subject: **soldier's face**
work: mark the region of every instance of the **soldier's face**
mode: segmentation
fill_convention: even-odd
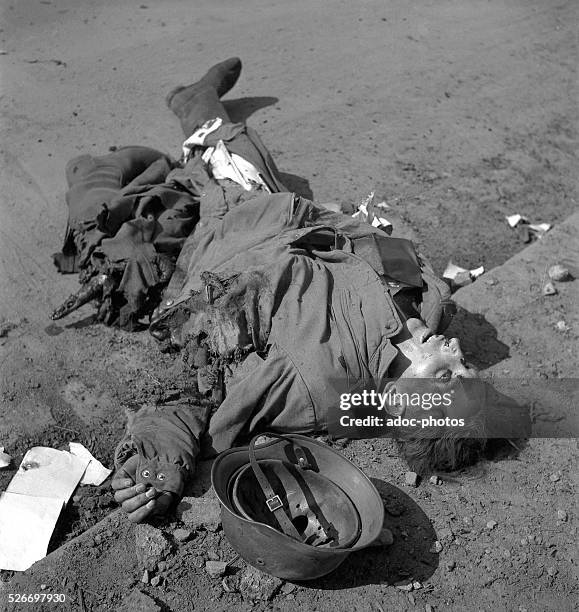
[[[398,356],[389,370],[389,376],[396,378],[412,378],[435,379],[443,383],[452,383],[455,378],[474,378],[478,375],[475,369],[468,367],[458,341],[456,338],[449,339],[442,335],[435,335],[420,319],[408,319],[404,326],[404,330],[392,340],[399,352]]]

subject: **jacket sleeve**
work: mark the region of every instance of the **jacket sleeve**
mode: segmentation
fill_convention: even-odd
[[[178,495],[182,493],[185,481],[193,474],[196,459],[200,449],[200,440],[209,418],[210,407],[187,404],[168,404],[160,406],[144,406],[137,412],[129,415],[126,431],[115,452],[115,466],[117,470],[129,458],[135,454],[139,455],[140,465],[154,461],[162,465],[167,476],[166,483],[162,488]]]

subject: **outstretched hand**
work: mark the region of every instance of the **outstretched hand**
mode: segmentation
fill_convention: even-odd
[[[155,516],[165,514],[173,502],[176,496],[169,492],[161,492],[143,483],[135,484],[136,478],[136,472],[139,461],[138,455],[134,455],[127,460],[114,475],[111,486],[115,492],[114,497],[128,517],[132,522],[140,523]]]

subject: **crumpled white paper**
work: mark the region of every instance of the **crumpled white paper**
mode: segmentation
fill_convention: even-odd
[[[97,486],[103,483],[113,470],[104,467],[102,463],[95,458],[82,444],[74,442],[69,442],[70,453],[82,459],[87,459],[89,462],[84,474],[80,482],[81,485],[86,485],[88,484]]]
[[[392,223],[385,218],[377,215],[375,209],[378,208],[388,208],[388,205],[384,202],[374,203],[375,192],[371,192],[363,202],[358,206],[358,210],[352,214],[352,217],[363,222],[369,222],[374,227],[384,229],[387,233],[391,233],[393,227]]]
[[[64,503],[62,499],[4,492],[0,496],[0,569],[6,569],[16,571],[24,571],[36,562],[46,556],[48,545]]]
[[[468,273],[469,276],[473,281],[485,272],[484,266],[480,266],[477,268],[469,270],[456,265],[450,261],[449,261],[445,270],[442,277],[452,280],[456,279],[457,275],[463,273]]]
[[[12,459],[11,456],[4,452],[4,447],[0,445],[0,469],[7,468],[10,464]]]
[[[528,218],[519,214],[514,214],[506,216],[506,220],[511,228],[516,228],[520,224],[527,225],[529,229],[537,234],[539,238],[541,237],[552,228],[552,224],[546,223],[533,224],[529,222]]]
[[[70,446],[70,452],[44,447],[35,447],[27,451],[16,473],[9,484],[5,493],[0,493],[0,569],[23,571],[46,555],[48,544],[61,511],[80,482],[87,484],[100,484],[107,478],[111,471],[106,468],[81,444],[72,442]]]
[[[75,456],[68,452],[45,447],[34,447],[26,453],[18,470],[5,491],[24,495],[57,498],[67,503],[82,477],[89,463],[88,459]]]

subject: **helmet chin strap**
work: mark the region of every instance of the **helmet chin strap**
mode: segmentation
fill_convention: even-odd
[[[275,492],[265,474],[261,468],[255,456],[255,445],[259,436],[255,436],[251,441],[249,445],[249,458],[252,469],[261,488],[265,496],[268,509],[274,514],[280,526],[285,534],[298,541],[304,541],[302,537],[288,516],[280,497]],[[277,434],[268,433],[263,435],[265,435],[287,440],[285,437]]]
[[[333,541],[339,543],[339,535],[336,529],[325,517],[321,511],[316,512],[312,506],[312,502],[307,500],[307,484],[299,476],[300,471],[312,469],[310,464],[302,447],[296,444],[292,439],[279,434],[269,433],[256,435],[249,444],[249,456],[250,464],[257,480],[265,496],[268,509],[274,514],[284,534],[306,544],[311,537],[304,533],[300,534],[289,516],[279,495],[275,493],[266,475],[260,466],[255,455],[255,447],[257,439],[263,435],[277,438],[291,443],[298,462],[294,464],[299,471],[295,476],[302,491],[304,491],[309,512],[313,515],[321,533],[319,535],[324,542]]]

